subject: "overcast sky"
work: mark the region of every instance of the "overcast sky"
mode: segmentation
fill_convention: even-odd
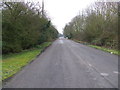
[[[96,0],[44,0],[44,7],[47,12],[47,15],[50,17],[53,24],[54,25],[55,25],[57,29],[61,34],[62,32],[64,27],[67,23],[71,21],[71,19],[77,15],[80,11],[88,6],[93,2]]]

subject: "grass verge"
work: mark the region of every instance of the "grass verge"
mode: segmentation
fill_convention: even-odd
[[[106,48],[94,45],[87,45],[89,46],[93,48],[94,48],[104,51],[117,55],[120,55],[120,51],[111,49]]]
[[[73,38],[74,41],[88,46],[94,48],[107,52],[117,55],[120,55],[120,51],[107,48],[94,45],[90,45],[89,43],[81,41],[75,40]]]
[[[22,52],[14,54],[4,55],[3,54],[2,63],[2,80],[4,80],[12,76],[19,71],[20,71],[22,67],[26,65],[34,59],[35,59],[37,55],[38,55],[47,47],[52,43],[50,42],[46,42],[40,45],[37,45],[37,46],[29,50],[26,50]]]

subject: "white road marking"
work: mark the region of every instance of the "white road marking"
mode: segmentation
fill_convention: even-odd
[[[58,41],[60,42],[58,43],[63,44],[63,41],[61,40]]]
[[[104,76],[108,76],[110,74],[106,73],[100,73],[100,75]]]
[[[112,72],[118,74],[120,72],[116,71],[114,71]]]
[[[89,64],[90,67],[93,67],[91,66],[93,65]]]

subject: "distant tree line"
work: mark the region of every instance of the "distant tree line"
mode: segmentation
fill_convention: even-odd
[[[84,10],[80,14],[73,18],[71,22],[66,25],[64,29],[64,35],[69,38],[87,42],[93,44],[101,46],[104,46],[110,48],[117,49],[118,47],[118,3],[116,2],[96,2]]]
[[[39,3],[32,3],[14,2],[4,2],[2,6],[2,50],[3,54],[19,52],[23,50],[28,49],[44,42],[53,40],[53,39],[57,38],[58,32],[54,26],[53,26],[51,22],[47,17],[47,16],[43,10]]]

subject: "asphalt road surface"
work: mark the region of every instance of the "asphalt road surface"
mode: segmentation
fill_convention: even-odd
[[[38,58],[24,68],[10,80],[3,86],[6,88],[117,88],[118,86],[118,56],[95,49],[81,44],[75,42],[71,40],[67,40],[67,39],[62,38],[55,41],[54,41],[52,45],[45,50]]]

